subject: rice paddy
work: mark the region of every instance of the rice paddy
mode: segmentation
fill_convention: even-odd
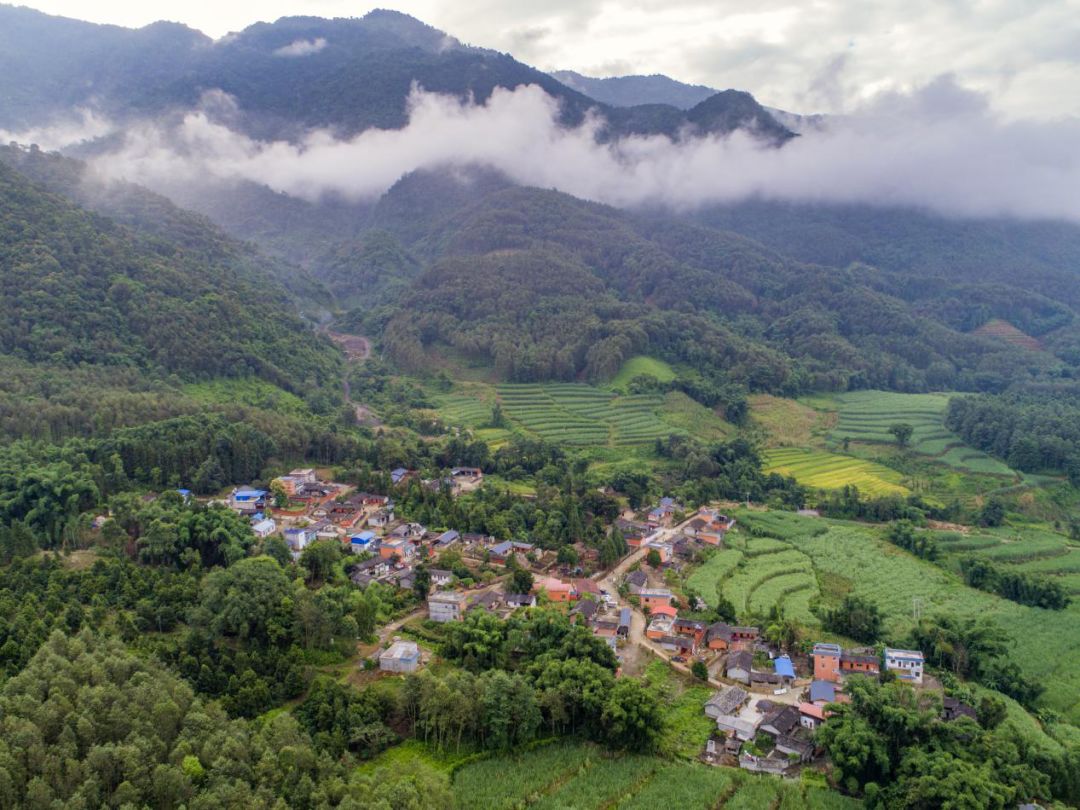
[[[779,473],[793,477],[802,484],[819,489],[839,489],[849,485],[857,487],[861,493],[877,496],[894,494],[907,495],[909,490],[903,486],[900,473],[875,462],[823,451],[794,448],[777,448],[765,452],[766,471]]]

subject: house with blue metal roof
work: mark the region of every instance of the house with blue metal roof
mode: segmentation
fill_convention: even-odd
[[[371,531],[363,531],[350,536],[350,550],[354,553],[361,553],[365,551],[373,550],[376,537],[375,533]]]
[[[796,676],[794,668],[791,659],[787,656],[780,656],[773,660],[775,674],[785,680],[794,680]]]

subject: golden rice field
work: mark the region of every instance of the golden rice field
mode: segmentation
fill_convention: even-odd
[[[902,483],[902,476],[897,471],[873,462],[844,455],[823,451],[794,448],[778,448],[765,451],[766,472],[775,472],[793,477],[800,483],[816,489],[839,489],[852,484],[862,493],[875,496],[892,494],[906,495],[910,492]]]

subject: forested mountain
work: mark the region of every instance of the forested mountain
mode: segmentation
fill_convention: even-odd
[[[560,102],[561,121],[568,125],[580,124],[589,110],[596,109],[608,123],[600,137],[640,133],[678,135],[686,128],[715,134],[746,128],[768,142],[780,144],[793,135],[747,94],[720,94],[694,116],[670,105],[649,104],[626,108],[599,103],[544,73],[497,52],[463,46],[451,37],[410,17],[391,11],[374,11],[360,19],[283,18],[274,23],[260,23],[216,42],[186,27],[161,22],[136,31],[49,17],[25,8],[0,7],[0,109],[0,123],[11,129],[42,121],[78,106],[91,106],[122,121],[196,106],[204,92],[218,89],[234,97],[239,107],[230,123],[259,138],[295,138],[308,129],[326,127],[346,136],[370,127],[399,128],[407,121],[406,100],[414,83],[430,91],[486,101],[495,88],[536,84]]]
[[[585,76],[573,71],[555,71],[551,75],[573,89],[606,104],[619,107],[630,107],[642,104],[664,104],[687,110],[715,94],[717,90],[701,85],[690,85],[659,74],[597,78]]]
[[[103,217],[90,214],[59,195],[46,192],[6,165],[0,165],[0,274],[6,321],[0,333],[0,352],[31,362],[76,366],[87,364],[130,367],[153,373],[174,372],[188,378],[255,375],[296,391],[307,381],[327,381],[334,372],[334,354],[293,311],[292,303],[284,291],[218,234],[217,242],[203,238],[217,232],[205,225],[185,232],[184,225],[200,225],[163,202],[164,211],[177,214],[171,222],[161,218],[159,232],[131,230]]]
[[[922,276],[916,270],[889,272],[862,265],[839,269],[796,261],[743,237],[664,216],[631,214],[550,191],[513,187],[485,175],[478,183],[459,183],[444,175],[418,174],[403,179],[378,204],[371,219],[399,239],[405,248],[431,264],[387,321],[386,342],[392,353],[407,365],[422,366],[429,349],[445,343],[472,357],[493,362],[500,373],[513,379],[601,379],[627,357],[645,351],[719,370],[752,388],[785,393],[823,388],[880,387],[914,391],[931,389],[998,390],[1011,382],[1061,373],[1075,362],[1069,353],[1034,352],[968,332],[988,316],[1012,317],[1024,326],[1039,327],[1051,346],[1068,346],[1075,316],[1071,307],[1016,286]]]

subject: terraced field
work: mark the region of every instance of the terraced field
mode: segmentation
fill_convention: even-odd
[[[692,762],[666,760],[658,757],[609,755],[589,744],[545,746],[525,752],[504,755],[463,766],[454,776],[453,786],[458,810],[516,810],[520,808],[542,808],[546,810],[650,810],[657,807],[676,807],[687,810],[710,810],[717,807],[732,810],[766,810],[771,807],[796,808],[810,807],[819,810],[848,810],[862,805],[837,793],[765,776],[757,776],[735,769],[715,768]]]
[[[922,561],[886,542],[875,529],[854,523],[799,516],[791,512],[737,510],[740,530],[728,535],[729,545],[691,573],[686,584],[707,599],[720,587],[742,618],[767,612],[774,604],[781,604],[786,614],[814,628],[820,622],[809,607],[825,589],[827,607],[849,591],[867,598],[882,610],[887,639],[902,639],[912,627],[916,611],[921,616],[987,617],[1002,627],[1012,640],[1010,659],[1047,688],[1040,702],[1074,722],[1080,721],[1080,673],[1070,662],[1080,655],[1080,544],[1047,529],[1025,527],[977,530],[969,534],[938,532],[933,533],[946,557],[944,567]],[[1076,597],[1065,610],[1053,611],[1029,607],[966,586],[951,568],[949,557],[984,556],[997,564],[1055,577]]]
[[[581,384],[506,384],[497,387],[498,398],[504,412],[516,425],[551,442],[578,446],[597,445],[629,446],[645,444],[675,433],[686,433],[681,429],[667,424],[657,415],[663,404],[662,397],[649,395],[616,396],[610,392]]]
[[[1070,662],[1080,654],[1080,598],[1064,610],[1054,611],[1028,607],[966,586],[951,570],[919,560],[886,542],[872,529],[858,524],[809,518],[781,512],[758,513],[741,510],[735,514],[743,527],[753,526],[789,543],[793,549],[747,559],[724,583],[724,589],[739,610],[764,608],[775,593],[800,582],[794,575],[800,571],[812,572],[821,583],[827,579],[841,591],[858,593],[878,605],[885,619],[886,637],[903,638],[913,624],[915,611],[924,616],[988,617],[1003,628],[1013,640],[1010,659],[1047,687],[1041,702],[1075,722],[1080,719],[1080,674]],[[967,535],[938,533],[939,544],[947,554],[985,556],[996,563],[1061,577],[1066,587],[1080,587],[1080,549],[1062,535],[1038,529],[994,529]],[[785,594],[782,603],[789,614],[807,610],[812,589]]]
[[[819,489],[839,489],[847,485],[856,486],[861,493],[872,495],[908,494],[908,490],[903,486],[901,474],[891,469],[876,463],[848,456],[821,451],[796,448],[777,448],[765,452],[766,472],[776,472],[793,477],[802,484]]]
[[[723,595],[730,600],[740,614],[764,614],[775,604],[783,604],[788,597],[807,591],[806,597],[793,600],[792,604],[803,613],[796,617],[803,621],[814,621],[813,615],[809,613],[809,601],[818,594],[818,585],[813,573],[813,566],[808,556],[786,543],[779,543],[780,550],[748,557],[722,582]],[[703,590],[703,594],[708,601],[709,591]]]
[[[889,426],[900,423],[910,424],[914,429],[909,446],[914,452],[932,457],[953,468],[970,472],[1015,477],[1016,473],[1003,463],[986,454],[964,445],[960,438],[944,426],[944,416],[950,396],[943,394],[905,394],[877,391],[859,391],[836,395],[831,399],[838,409],[838,421],[828,435],[830,446],[839,447],[844,440],[892,444],[896,440],[889,432]]]
[[[459,426],[478,427],[490,424],[492,415],[492,405],[474,396],[450,394],[436,397],[439,413],[448,424]]]

